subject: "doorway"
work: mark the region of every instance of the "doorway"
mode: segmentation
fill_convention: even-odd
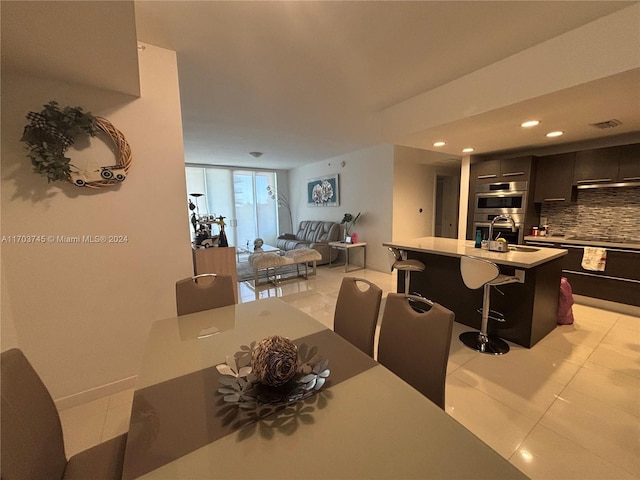
[[[455,175],[445,175],[437,174],[436,179],[435,204],[434,227],[434,236],[448,238],[457,238],[458,234],[458,220],[460,189],[460,177]]]

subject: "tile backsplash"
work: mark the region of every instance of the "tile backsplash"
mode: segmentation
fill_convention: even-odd
[[[550,202],[541,204],[541,217],[547,217],[549,227],[552,234],[556,234],[607,237],[622,237],[634,239],[640,239],[640,187],[622,187],[618,188],[600,188],[577,190],[577,201],[567,204],[563,204]]]

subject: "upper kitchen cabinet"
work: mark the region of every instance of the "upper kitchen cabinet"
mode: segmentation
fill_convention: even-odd
[[[532,156],[519,157],[503,159],[489,160],[482,161],[472,165],[473,168],[472,173],[477,183],[509,182],[510,181],[526,181],[530,179],[531,162]]]
[[[621,151],[618,175],[618,182],[636,182],[640,181],[640,144],[631,144],[629,145],[625,145],[621,147]]]
[[[625,182],[640,181],[640,144],[626,145],[588,150],[577,152],[574,179],[574,183],[578,186]]]
[[[489,183],[494,181],[498,181],[500,174],[500,160],[487,160],[472,165],[472,171],[473,177],[477,183]]]
[[[551,202],[566,202],[571,201],[576,153],[567,153],[565,154],[551,155],[537,158],[536,165],[536,176],[534,198],[534,203]]]
[[[576,159],[574,177],[574,183],[578,185],[585,184],[589,184],[612,183],[616,181],[618,173],[620,154],[621,152],[620,147],[611,147],[580,151],[576,153]]]

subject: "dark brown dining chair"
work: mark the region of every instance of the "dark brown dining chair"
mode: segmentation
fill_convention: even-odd
[[[334,315],[334,331],[365,353],[373,358],[374,350],[374,336],[381,303],[382,291],[379,287],[366,279],[353,277],[344,277],[340,287]],[[366,290],[361,290],[359,284],[365,284]]]
[[[454,313],[444,307],[425,298],[413,295],[389,293],[387,297],[383,315],[378,348],[378,361],[443,409],[445,408],[445,389],[446,375],[454,317]]]
[[[74,455],[67,461],[60,418],[53,400],[48,390],[20,349],[12,349],[1,353],[1,368],[1,480],[25,480],[81,479],[104,480],[121,479],[127,433]]]
[[[178,316],[201,311],[235,304],[234,282],[233,277],[229,274],[220,274],[211,273],[207,274],[202,274],[180,280],[176,282],[176,304]]]

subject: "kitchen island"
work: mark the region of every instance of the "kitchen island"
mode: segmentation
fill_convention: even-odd
[[[502,274],[519,276],[522,283],[515,283],[498,287],[504,296],[492,289],[491,300],[491,309],[503,312],[505,319],[504,323],[489,321],[489,333],[523,346],[530,348],[555,328],[557,320],[557,308],[562,270],[562,258],[568,251],[561,249],[513,245],[508,252],[496,252],[475,248],[472,241],[433,237],[422,237],[409,240],[386,242],[382,245],[400,249],[406,258],[420,260],[426,267],[423,272],[411,272],[411,292],[417,292],[455,312],[457,322],[479,329],[481,321],[480,315],[477,311],[482,305],[482,289],[470,290],[464,285],[460,272],[460,256],[473,256],[497,263]],[[398,291],[404,291],[404,275],[398,275]]]

